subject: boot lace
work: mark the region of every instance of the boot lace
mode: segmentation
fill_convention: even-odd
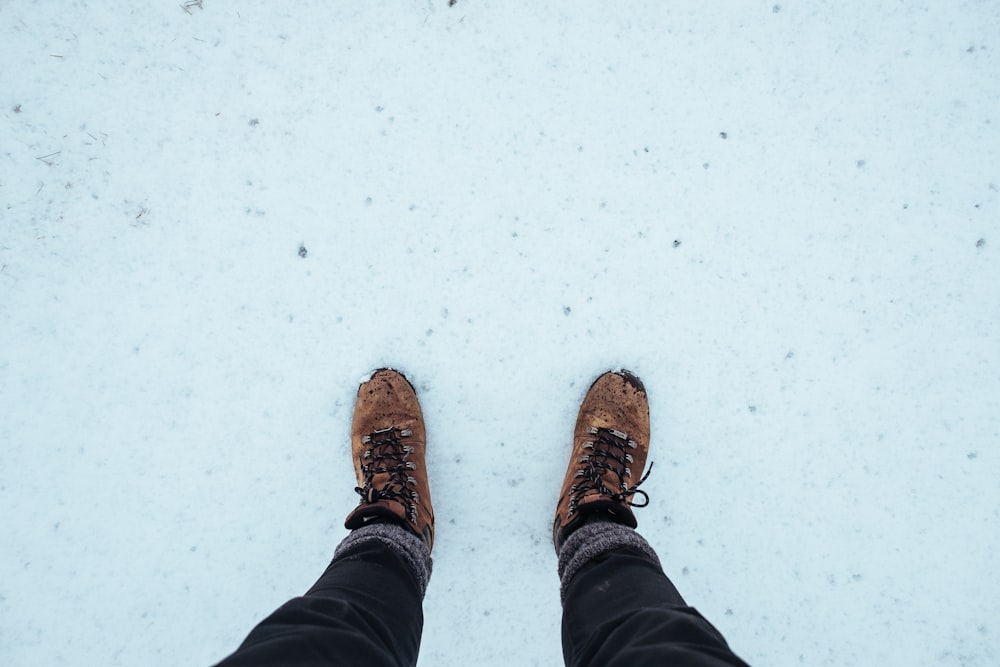
[[[646,507],[649,502],[648,493],[638,488],[648,477],[652,469],[652,462],[646,473],[633,485],[628,484],[633,472],[630,467],[634,460],[630,450],[637,448],[636,443],[623,432],[602,427],[590,427],[587,432],[595,438],[583,445],[583,449],[588,451],[576,461],[582,466],[577,470],[575,477],[580,479],[570,487],[571,496],[568,511],[570,517],[577,511],[579,501],[589,492],[595,490],[603,496],[632,507]],[[644,502],[636,503],[628,498],[641,495]],[[607,481],[611,482],[613,488],[609,488]]]
[[[419,494],[414,488],[418,481],[408,473],[416,469],[416,464],[407,459],[415,451],[414,446],[403,444],[401,440],[412,436],[412,430],[390,427],[377,430],[362,438],[362,443],[370,446],[362,454],[360,461],[363,477],[362,486],[356,487],[354,491],[361,495],[361,503],[372,503],[382,500],[393,501],[403,506],[408,520],[416,526],[417,520],[417,504],[419,500]],[[387,473],[389,477],[385,484],[377,488],[373,484],[374,477]]]

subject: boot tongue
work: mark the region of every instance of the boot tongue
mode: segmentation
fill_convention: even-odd
[[[609,499],[600,499],[585,503],[581,509],[581,513],[585,516],[584,523],[595,521],[607,521],[625,525],[632,528],[637,528],[637,521],[630,507]]]
[[[349,529],[356,529],[374,523],[395,523],[404,526],[412,531],[412,527],[407,525],[393,509],[387,501],[379,501],[369,504],[361,505],[354,510],[347,518],[345,522],[345,527]]]

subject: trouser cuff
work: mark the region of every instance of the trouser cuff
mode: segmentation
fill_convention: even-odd
[[[354,530],[339,544],[334,553],[334,560],[354,547],[372,541],[381,542],[389,549],[401,558],[412,573],[418,585],[422,599],[432,572],[432,562],[430,551],[425,542],[404,527],[394,523],[374,523]]]
[[[660,562],[654,550],[643,537],[630,527],[609,521],[591,520],[571,533],[560,549],[558,559],[558,571],[561,583],[560,590],[561,601],[565,603],[566,594],[570,582],[580,569],[593,559],[613,550],[629,547],[637,550],[644,554],[662,571]]]

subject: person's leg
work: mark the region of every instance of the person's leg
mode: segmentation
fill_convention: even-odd
[[[422,600],[431,570],[430,553],[425,543],[403,527],[393,523],[377,523],[353,531],[336,550],[334,558],[325,572],[305,595],[290,600],[254,628],[236,652],[220,663],[220,667],[233,667],[237,665],[354,665],[391,666],[414,665],[417,659],[423,623]]]
[[[720,633],[693,608],[687,605],[680,594],[663,572],[655,553],[645,540],[629,526],[600,521],[587,523],[570,534],[560,550],[559,565],[563,603],[562,639],[564,658],[568,667],[591,665],[633,667],[645,665],[706,666],[746,666],[731,650]]]
[[[719,632],[686,603],[662,570],[655,552],[634,529],[637,524],[632,508],[648,505],[648,496],[640,489],[650,440],[649,408],[645,388],[639,379],[627,371],[606,372],[592,384],[581,405],[574,431],[573,446],[553,525],[553,541],[559,560],[563,609],[562,637],[565,663],[569,666],[623,666],[656,665],[697,666],[746,665],[732,653]],[[633,503],[637,494],[645,502]]]
[[[236,665],[313,665],[362,664],[376,667],[416,664],[423,622],[422,600],[431,572],[431,551],[434,534],[434,519],[425,460],[426,436],[421,410],[413,387],[403,375],[390,369],[380,369],[358,388],[350,438],[360,501],[344,523],[353,532],[340,544],[328,569],[306,594],[283,605],[252,631],[237,651],[220,664],[229,667]]]

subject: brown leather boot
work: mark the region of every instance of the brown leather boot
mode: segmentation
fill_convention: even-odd
[[[637,523],[631,507],[645,507],[648,503],[648,495],[637,487],[646,479],[642,474],[648,451],[650,432],[649,408],[645,388],[639,379],[630,372],[624,370],[604,373],[591,386],[581,405],[574,432],[573,447],[556,512],[553,530],[553,542],[557,553],[568,535],[592,516],[598,515],[606,519],[635,528]],[[640,505],[632,502],[637,493],[645,499]]]
[[[353,418],[351,437],[354,462],[358,485],[355,490],[361,497],[359,505],[346,517],[345,528],[356,529],[376,520],[398,522],[423,539],[430,549],[433,543],[434,521],[425,459],[426,437],[422,413],[414,388],[402,374],[392,369],[379,369],[359,387]]]

